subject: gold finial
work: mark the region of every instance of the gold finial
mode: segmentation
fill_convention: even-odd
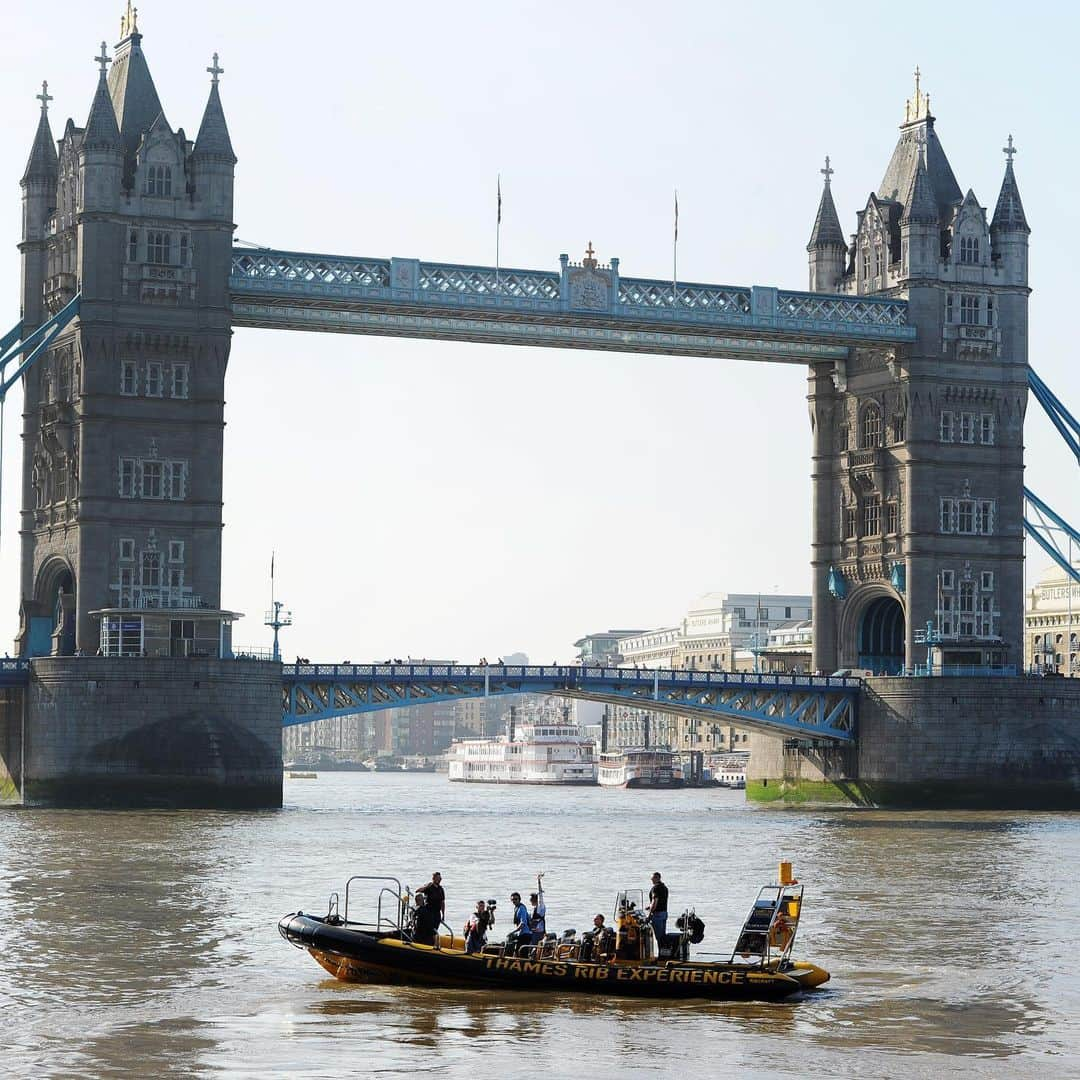
[[[929,103],[929,94],[921,92],[921,69],[917,66],[914,72],[915,87],[913,97],[905,102],[905,124],[924,119],[930,116]]]
[[[127,6],[125,14],[121,18],[121,25],[120,34],[122,40],[130,36],[138,33],[137,18],[138,11],[137,7],[133,7],[131,0],[127,0]]]
[[[582,265],[587,268],[595,269],[598,265],[595,256],[595,252],[591,240],[590,240],[583,259]]]

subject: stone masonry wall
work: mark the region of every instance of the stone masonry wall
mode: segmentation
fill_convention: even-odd
[[[278,807],[282,802],[280,665],[246,660],[67,657],[35,659],[26,702],[24,805]]]
[[[786,750],[782,739],[752,736],[747,796],[758,801],[849,803],[865,805],[988,808],[1080,808],[1080,680],[1017,678],[869,678],[859,704],[857,753]]]

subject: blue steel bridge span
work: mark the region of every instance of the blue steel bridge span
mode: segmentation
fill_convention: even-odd
[[[862,682],[857,678],[779,674],[774,675],[575,666],[547,666],[412,664],[283,665],[283,726],[330,718],[445,701],[524,693],[547,694],[633,706],[652,711],[716,721],[719,717],[744,729],[793,738],[849,743],[855,739],[857,704]]]
[[[233,250],[229,281],[233,326],[287,329],[643,353],[795,362],[846,361],[853,347],[898,345],[916,340],[916,328],[907,324],[907,300],[804,292],[757,286],[727,286],[621,276],[617,257],[605,266],[590,257],[576,265],[562,254],[558,270],[529,270],[433,262],[409,258],[365,258],[236,246]]]

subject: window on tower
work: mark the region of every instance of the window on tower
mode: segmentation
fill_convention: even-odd
[[[138,392],[138,365],[136,361],[130,360],[121,361],[121,394],[128,396],[135,396]]]
[[[144,188],[144,194],[161,197],[169,197],[172,193],[172,180],[171,167],[166,165],[153,165],[148,168]]]
[[[863,507],[863,536],[875,536],[880,534],[881,514],[881,499],[879,495],[872,495],[866,497]]]
[[[961,318],[960,320],[962,325],[977,325],[980,321],[980,297],[974,295],[966,294],[961,296],[960,311]]]
[[[163,265],[170,265],[172,261],[172,238],[170,233],[155,231],[147,234],[147,261],[154,264]]]
[[[128,242],[128,262],[138,262],[138,234],[137,230],[130,230]]]
[[[871,404],[865,409],[862,420],[861,441],[861,448],[865,449],[879,447],[882,433],[882,415],[880,410],[875,404]]]
[[[979,261],[980,242],[978,237],[970,236],[964,236],[960,238],[960,262],[966,264],[977,264]]]

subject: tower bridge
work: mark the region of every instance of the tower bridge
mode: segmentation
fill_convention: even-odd
[[[801,363],[807,367],[811,432],[813,668],[866,668],[883,675],[914,670],[929,648],[931,665],[1003,672],[1022,663],[1024,497],[1023,424],[1028,394],[1028,225],[1014,168],[1011,135],[993,214],[956,180],[918,79],[882,179],[858,211],[849,244],[833,198],[829,161],[809,242],[809,290],[704,284],[625,276],[617,258],[601,264],[594,251],[546,270],[471,266],[412,258],[369,258],[245,247],[234,243],[234,153],[214,55],[207,102],[194,140],[166,120],[130,3],[112,57],[103,43],[85,124],[69,121],[54,139],[47,83],[22,183],[22,319],[2,342],[0,396],[21,380],[24,400],[19,656],[33,659],[25,699],[30,732],[63,713],[91,718],[65,762],[19,754],[22,798],[47,774],[53,791],[113,784],[117,772],[153,773],[155,748],[182,711],[203,742],[190,753],[222,760],[222,789],[238,783],[221,746],[247,747],[249,790],[273,791],[272,771],[260,749],[280,728],[280,679],[230,658],[233,611],[222,602],[221,560],[224,385],[233,327],[244,326]],[[813,686],[767,701],[710,678],[696,704],[674,673],[650,700],[682,694],[678,707],[742,709],[748,725],[775,731],[777,722],[801,724],[840,743],[852,740],[854,708],[845,689],[838,713]],[[391,676],[310,678],[287,673],[291,716],[375,705],[397,685]],[[859,719],[859,770],[897,772],[884,731],[906,707],[891,699]],[[647,678],[542,674],[562,692],[612,699],[648,692]],[[10,763],[20,723],[11,708],[0,708],[0,751]],[[407,692],[435,693],[438,676],[412,674]],[[140,704],[121,722],[116,703],[137,699]],[[458,689],[471,694],[479,676],[469,673]],[[942,736],[942,761],[955,751]],[[94,725],[108,716],[108,738]]]

